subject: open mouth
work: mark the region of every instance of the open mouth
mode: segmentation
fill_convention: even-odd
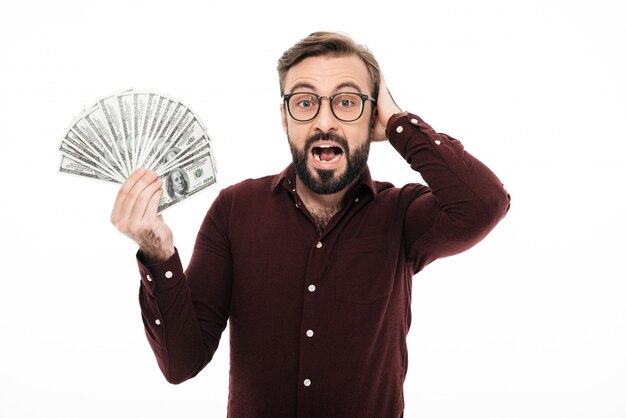
[[[328,144],[323,144],[316,146],[312,147],[311,151],[313,156],[316,161],[323,163],[330,164],[336,162],[340,159],[344,152],[341,147]]]

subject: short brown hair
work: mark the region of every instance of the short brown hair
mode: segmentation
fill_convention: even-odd
[[[284,80],[289,69],[306,58],[317,56],[343,56],[355,54],[362,59],[368,70],[371,80],[372,96],[377,99],[380,81],[380,69],[378,64],[372,53],[366,46],[355,43],[351,38],[344,34],[332,32],[315,32],[300,41],[283,53],[278,62],[277,70],[279,75],[280,93],[284,96]]]

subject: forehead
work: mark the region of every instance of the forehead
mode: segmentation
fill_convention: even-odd
[[[356,85],[362,93],[371,94],[371,82],[369,73],[365,64],[357,55],[339,56],[341,57],[327,56],[308,57],[292,67],[288,71],[285,78],[285,93],[290,93],[294,87],[306,85],[310,86],[316,92],[322,94],[330,94],[336,90],[338,86],[349,84]]]

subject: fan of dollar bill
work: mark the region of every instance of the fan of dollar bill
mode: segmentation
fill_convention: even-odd
[[[158,207],[158,213],[216,182],[216,171],[208,134],[204,125],[191,109],[178,100],[153,92],[128,90],[101,99],[74,119],[61,142],[60,151],[62,155],[59,170],[60,172],[122,184],[130,174],[140,167],[155,171],[163,181],[163,192]]]

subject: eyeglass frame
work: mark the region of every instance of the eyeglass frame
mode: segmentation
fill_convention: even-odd
[[[301,122],[308,122],[316,118],[322,106],[322,99],[329,99],[329,105],[332,113],[339,121],[346,122],[353,122],[359,120],[364,111],[366,101],[369,100],[376,104],[376,99],[366,94],[354,92],[338,92],[330,96],[323,96],[308,92],[295,92],[293,93],[282,95],[283,100],[285,103],[290,117],[295,120]],[[351,94],[359,96],[361,99],[361,109],[359,115],[355,119],[349,120],[345,120],[338,117],[335,112],[332,104],[335,97],[342,94]],[[305,120],[297,119],[292,115],[289,103],[292,96],[296,95],[298,94],[308,94],[317,98],[319,102],[316,113],[310,118]]]

